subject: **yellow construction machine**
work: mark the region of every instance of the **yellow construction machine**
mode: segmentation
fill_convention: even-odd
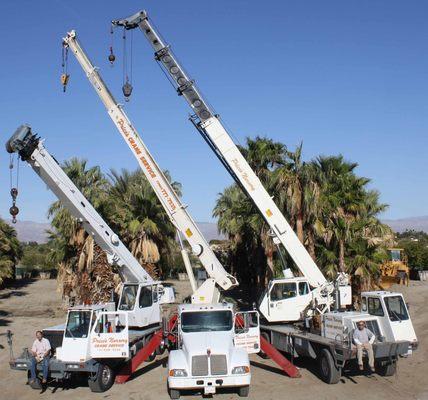
[[[381,271],[380,283],[379,284],[382,289],[387,290],[395,283],[399,284],[403,284],[408,286],[409,282],[409,270],[407,258],[403,248],[388,248],[389,256],[389,260],[383,263],[380,269]]]

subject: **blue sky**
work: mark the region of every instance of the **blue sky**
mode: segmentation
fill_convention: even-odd
[[[72,55],[69,60],[70,82],[66,94],[62,93],[59,79],[61,72],[61,38],[67,30],[76,29],[81,42],[117,98],[121,99],[121,40],[119,31],[115,36],[116,67],[111,68],[107,61],[109,42],[109,21],[145,8],[190,74],[240,143],[248,136],[265,135],[285,143],[292,149],[302,140],[304,144],[304,159],[310,159],[320,154],[343,154],[346,158],[359,163],[359,174],[372,178],[372,186],[380,191],[382,201],[391,205],[384,218],[428,215],[427,155],[428,141],[428,27],[426,20],[428,5],[427,1],[263,1],[117,1],[5,0],[0,3],[1,72],[0,77],[1,143],[5,142],[20,123],[29,123],[46,141],[46,147],[60,161],[76,156],[87,159],[90,165],[99,165],[106,173],[111,168],[137,169],[136,162],[109,119],[103,106]],[[134,93],[126,111],[161,167],[170,170],[174,178],[183,184],[184,199],[196,221],[209,221],[217,194],[232,181],[187,119],[189,110],[184,101],[176,95],[154,61],[152,52],[142,34],[137,30],[134,34]],[[24,164],[20,171],[19,219],[46,221],[46,209],[54,197],[34,173]],[[10,206],[8,156],[4,150],[0,155],[0,216],[7,217]]]

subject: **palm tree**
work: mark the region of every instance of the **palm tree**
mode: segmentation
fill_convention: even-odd
[[[161,258],[165,267],[176,245],[175,239],[176,231],[160,202],[142,171],[130,172],[123,170],[120,174],[113,170],[110,174],[111,186],[109,191],[108,210],[108,218],[115,230],[139,262],[155,277],[159,277],[162,273],[162,266],[159,262]],[[172,183],[176,193],[180,193],[180,185],[176,182]],[[166,176],[171,180],[167,171]]]
[[[6,278],[12,278],[14,274],[14,268],[19,259],[22,255],[22,248],[17,238],[16,231],[2,219],[0,219],[0,286]]]
[[[106,300],[110,297],[110,292],[118,282],[118,277],[114,275],[107,263],[105,255],[95,243],[93,239],[82,227],[79,221],[75,219],[60,201],[56,201],[48,208],[48,216],[55,231],[51,234],[57,259],[61,259],[59,265],[58,282],[64,298],[74,299],[79,302],[90,302]],[[86,160],[72,159],[63,163],[62,168],[90,203],[103,215],[109,184],[103,175],[99,167],[88,168]],[[108,276],[101,285],[97,280],[100,275]]]

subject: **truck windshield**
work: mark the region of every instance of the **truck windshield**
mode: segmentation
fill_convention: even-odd
[[[90,327],[91,317],[91,310],[85,311],[70,311],[68,315],[68,319],[65,333],[65,337],[78,338],[85,338],[88,336],[88,332]]]
[[[181,328],[183,332],[193,332],[216,331],[228,331],[232,329],[233,324],[232,311],[209,311],[187,312],[183,312],[181,316]]]
[[[409,318],[406,307],[403,300],[402,296],[389,296],[384,298],[385,303],[388,313],[389,317],[391,321],[397,321],[408,320]]]

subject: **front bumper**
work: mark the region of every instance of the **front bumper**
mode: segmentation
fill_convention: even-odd
[[[190,389],[199,389],[204,390],[205,393],[215,393],[217,388],[226,387],[238,387],[250,385],[251,377],[251,373],[238,375],[214,376],[190,377],[168,377],[168,384],[170,388],[179,390]]]
[[[80,363],[70,362],[66,362],[58,360],[52,356],[49,361],[49,376],[53,378],[65,378],[73,373],[79,372],[83,372],[96,373],[98,369],[96,364],[93,359],[86,362]],[[11,369],[16,370],[29,371],[31,367],[31,359],[27,357],[20,357],[9,361],[9,365]],[[42,365],[39,363],[36,368],[40,373],[42,370]]]

